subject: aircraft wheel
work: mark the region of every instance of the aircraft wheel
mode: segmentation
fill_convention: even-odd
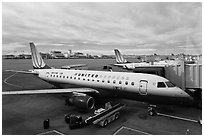
[[[115,116],[115,120],[119,118],[119,114],[116,114]]]
[[[108,124],[108,120],[105,120],[103,124],[103,127],[106,127]]]
[[[157,115],[156,114],[156,113],[154,109],[152,108],[148,110],[148,114],[151,116]]]

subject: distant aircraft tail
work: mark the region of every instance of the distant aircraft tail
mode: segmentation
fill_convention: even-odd
[[[116,58],[116,62],[119,64],[126,63],[128,63],[126,59],[124,59],[124,58],[118,49],[114,49]]]
[[[31,42],[30,45],[32,60],[34,70],[35,69],[51,69],[51,67],[44,63],[44,62],[41,56],[37,50],[34,44],[34,43]]]

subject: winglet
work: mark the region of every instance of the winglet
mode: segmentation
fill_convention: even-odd
[[[34,70],[35,69],[51,69],[51,67],[44,63],[44,62],[41,56],[37,50],[33,42],[31,42],[30,45],[32,60]]]

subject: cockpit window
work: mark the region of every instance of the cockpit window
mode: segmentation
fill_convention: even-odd
[[[169,81],[167,82],[165,82],[168,87],[175,87],[175,85]]]
[[[166,86],[164,82],[158,82],[157,87],[160,88],[165,88]]]

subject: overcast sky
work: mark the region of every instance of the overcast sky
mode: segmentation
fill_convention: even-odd
[[[63,51],[71,49],[74,51],[78,51],[91,54],[114,54],[113,49],[117,48],[120,49],[123,54],[151,54],[155,53],[160,54],[182,53],[193,54],[202,54],[202,7],[201,3],[134,3],[136,2],[128,3],[12,3],[2,3],[2,49],[3,54],[13,51],[21,51],[30,52],[28,42],[35,42],[39,51],[46,52],[53,50],[63,50]]]

